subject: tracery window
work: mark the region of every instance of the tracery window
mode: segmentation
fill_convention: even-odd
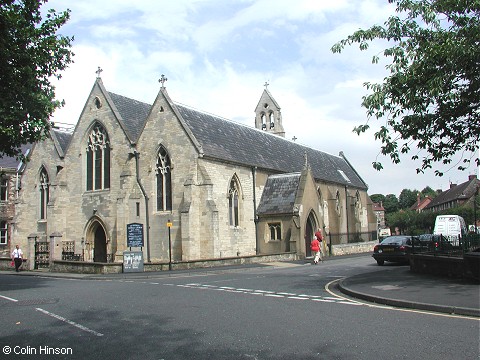
[[[277,241],[281,240],[281,223],[269,223],[268,225],[270,232],[270,241]]]
[[[47,217],[47,207],[49,200],[49,180],[48,175],[45,169],[46,168],[42,168],[40,172],[39,182],[40,198],[40,219],[46,219]]]
[[[165,211],[172,210],[172,191],[171,168],[171,162],[166,149],[162,146],[159,150],[157,157],[156,168],[157,201],[157,211]]]
[[[110,145],[108,135],[103,127],[97,123],[93,128],[89,135],[86,156],[87,160],[87,182],[86,180],[87,190],[95,190],[110,189]]]
[[[0,245],[6,245],[8,242],[8,226],[6,221],[0,221]]]
[[[236,228],[239,224],[239,186],[237,181],[235,177],[230,181],[228,197],[229,201],[229,222],[230,226],[235,226]]]

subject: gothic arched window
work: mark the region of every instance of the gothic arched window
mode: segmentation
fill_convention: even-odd
[[[165,148],[161,146],[158,152],[156,166],[156,174],[157,196],[157,211],[163,211],[172,210],[172,195],[171,172],[171,166],[170,159]]]
[[[40,219],[46,219],[47,217],[47,207],[49,200],[49,180],[47,172],[46,172],[45,168],[42,168],[40,172],[39,180],[40,202]]]
[[[235,226],[236,228],[239,224],[239,185],[237,180],[234,176],[230,182],[228,195],[229,203],[229,222],[230,226]]]
[[[86,182],[87,190],[98,190],[110,188],[110,145],[108,135],[102,125],[96,123],[88,137],[88,142],[86,156],[86,165],[87,169],[86,174],[87,177]]]

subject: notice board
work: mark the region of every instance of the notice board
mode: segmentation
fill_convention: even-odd
[[[143,247],[144,245],[143,224],[139,223],[129,223],[131,224],[127,224],[127,247]]]
[[[139,251],[125,251],[123,254],[123,272],[143,272],[144,270],[143,252]]]

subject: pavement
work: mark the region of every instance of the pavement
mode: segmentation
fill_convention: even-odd
[[[480,284],[466,280],[449,278],[411,272],[409,266],[401,266],[389,263],[378,271],[356,275],[341,280],[338,285],[341,292],[352,297],[370,302],[397,307],[476,317],[480,317]]]
[[[480,284],[466,280],[448,278],[424,274],[413,273],[408,266],[388,263],[377,270],[341,279],[338,283],[338,289],[343,293],[351,297],[366,301],[390,306],[443,313],[460,315],[480,318]],[[97,274],[54,273],[45,271],[22,271],[18,273],[11,271],[0,271],[0,274],[42,276],[65,278],[90,279],[121,278],[130,278],[155,276],[156,273],[143,273]],[[215,271],[246,267],[242,266],[232,267],[227,266],[221,268],[197,269],[191,269],[187,272]],[[255,266],[266,266],[266,264],[258,264]],[[176,269],[175,273],[184,272]]]

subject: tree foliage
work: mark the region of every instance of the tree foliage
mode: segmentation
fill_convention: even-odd
[[[408,209],[413,205],[414,205],[417,200],[417,195],[418,197],[419,193],[417,190],[403,189],[399,196],[398,200],[400,209]]]
[[[399,203],[397,198],[396,195],[392,194],[389,194],[385,196],[385,201],[384,199],[383,206],[384,208],[386,213],[392,213],[397,211],[398,209],[399,211]]]
[[[49,120],[55,109],[64,104],[55,99],[55,89],[49,80],[53,77],[60,78],[60,71],[64,70],[72,61],[71,42],[74,38],[57,34],[61,26],[66,23],[69,18],[69,10],[59,13],[52,9],[46,13],[46,18],[42,19],[40,8],[48,0],[2,0],[0,6],[0,157],[4,155],[22,157],[20,146],[27,143],[35,142],[44,138],[51,126]]]
[[[372,194],[374,195],[370,195],[370,199],[375,203],[383,203],[385,200],[385,196],[382,194]]]
[[[389,17],[383,26],[375,25],[366,30],[358,30],[332,47],[333,53],[339,53],[348,45],[358,43],[360,50],[366,50],[372,40],[386,40],[393,45],[384,50],[383,55],[392,62],[386,67],[390,74],[379,84],[366,82],[364,86],[372,92],[363,97],[362,106],[366,108],[368,117],[386,120],[374,136],[382,142],[381,153],[389,156],[394,163],[400,163],[400,154],[410,153],[413,160],[421,163],[416,172],[421,172],[439,163],[451,164],[453,155],[460,153],[463,158],[456,166],[463,171],[473,158],[479,166],[480,160],[476,153],[480,139],[480,0],[387,0],[396,5],[396,15]],[[353,129],[358,135],[370,129],[368,122]],[[382,169],[382,164],[375,160],[372,165],[378,170]],[[375,54],[371,62],[378,63],[380,57]],[[436,175],[444,175],[437,168]]]

